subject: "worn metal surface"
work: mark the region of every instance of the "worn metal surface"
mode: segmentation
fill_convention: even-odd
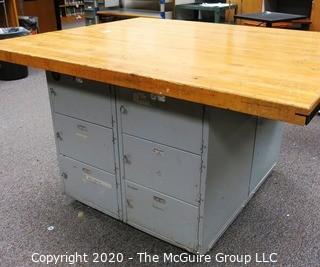
[[[281,144],[283,123],[271,120],[261,118],[257,118],[257,123],[255,137],[255,145],[252,166],[250,185],[250,193],[254,193],[257,188],[264,177],[274,166],[277,162]]]
[[[111,127],[111,103],[109,86],[103,83],[95,82],[88,80],[77,78],[70,76],[50,73],[47,76],[49,90],[52,96],[53,104],[55,112],[63,114],[80,119],[104,126]]]
[[[107,85],[92,81],[79,79],[74,77],[47,72],[47,78],[54,130],[63,187],[63,189],[67,194],[84,203],[116,218],[122,219],[122,209],[121,196],[118,149],[116,134],[116,124],[115,115],[116,111],[113,91]],[[91,120],[93,123],[87,122]]]
[[[117,89],[117,94],[119,102],[118,108],[121,119],[121,126],[123,132],[159,143],[192,152],[197,154],[201,154],[202,129],[202,106],[198,104],[174,99],[163,96],[155,95],[127,89]]]
[[[250,178],[254,140],[255,126],[255,117],[249,116],[244,114],[213,108],[207,108],[206,110],[209,114],[209,125],[210,123],[207,171],[207,175],[205,196],[204,209],[204,232],[203,230],[204,242],[201,251],[206,252],[215,242],[233,220],[248,200],[248,189]]]
[[[112,129],[103,127],[83,121],[58,114],[56,114],[55,117],[56,136],[59,148],[61,154],[66,155],[70,157],[89,164],[112,173],[114,173],[115,166],[113,140],[113,136]]]
[[[123,134],[124,152],[124,171],[125,179],[135,182],[171,196],[198,206],[199,204],[199,196],[201,160],[200,156],[187,152],[176,149],[171,147],[160,145],[156,143]]]
[[[64,156],[60,156],[59,159],[61,175],[64,181],[65,188],[65,192],[69,195],[89,205],[94,205],[94,207],[98,206],[102,210],[108,213],[112,213],[115,217],[119,217],[118,206],[116,180],[115,176],[109,173],[105,172],[86,164],[81,163]]]
[[[66,193],[83,202],[152,235],[193,252],[207,252],[235,218],[250,198],[249,189],[260,185],[261,178],[265,178],[276,162],[281,138],[280,123],[262,119],[240,113],[209,107],[152,94],[121,88],[101,86],[109,92],[106,97],[103,93],[104,105],[99,98],[99,89],[96,94],[74,88],[75,79],[68,77],[71,86],[63,86],[65,99],[59,101],[60,106],[55,104],[56,92],[50,94],[61,173]],[[83,120],[86,116],[77,107],[69,109],[65,105],[72,99],[81,103],[89,102],[88,113],[91,118],[108,118],[111,128]],[[60,81],[50,80],[51,84],[65,84],[60,77]],[[95,89],[94,82],[84,81],[78,84],[92,84]],[[56,107],[68,114],[58,114]]]
[[[159,235],[163,236],[174,242],[179,244],[191,251],[195,251],[198,241],[197,235],[198,233],[198,208],[192,205],[160,193],[137,184],[126,181],[126,191],[127,213],[127,223],[144,227]]]

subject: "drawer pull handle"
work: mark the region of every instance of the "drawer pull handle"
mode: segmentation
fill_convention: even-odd
[[[127,207],[132,209],[133,208],[134,208],[131,202],[133,201],[129,199],[126,199],[127,205]]]
[[[120,112],[123,114],[127,114],[127,109],[123,106],[125,105],[121,105],[120,108]]]
[[[90,174],[91,172],[92,171],[86,168],[82,168],[82,171],[87,174]]]
[[[61,132],[57,132],[56,134],[56,138],[60,140],[61,142],[63,140],[62,135],[62,133]]]
[[[68,175],[64,172],[62,172],[61,177],[64,177],[62,178],[67,179],[68,177]]]
[[[88,131],[86,126],[80,125],[81,124],[77,125],[77,127],[80,131],[84,131],[87,132]]]
[[[131,162],[129,158],[131,157],[127,155],[124,155],[123,157],[125,164],[131,164]]]
[[[164,151],[157,148],[153,148],[152,151],[155,155],[157,155],[162,156],[164,152]]]
[[[159,202],[157,203],[165,204],[166,203],[165,199],[155,196],[153,196],[154,201]]]

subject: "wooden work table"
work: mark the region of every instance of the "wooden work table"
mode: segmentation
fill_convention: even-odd
[[[306,124],[320,103],[320,33],[215,24],[207,24],[182,21],[138,18],[131,20],[97,25],[2,41],[0,43],[0,60],[26,64],[35,67],[142,90],[194,102],[302,125]]]
[[[280,149],[283,124],[280,120],[302,125],[307,123],[317,109],[320,98],[320,34],[282,30],[167,20],[139,18],[44,34],[0,41],[0,60],[29,65],[46,70],[50,102],[61,178],[65,193],[84,203],[132,226],[194,253],[206,253],[220,237],[268,176],[276,164]]]

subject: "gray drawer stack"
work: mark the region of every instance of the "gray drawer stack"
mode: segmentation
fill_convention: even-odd
[[[279,153],[282,123],[277,122],[231,111],[210,107],[153,94],[111,86],[102,83],[74,78],[66,75],[47,73],[56,141],[61,175],[66,193],[84,203],[159,238],[193,252],[205,253],[209,250],[227,228],[274,167]]]
[[[125,211],[124,218],[126,222],[138,228],[195,249],[197,245],[198,221],[200,198],[201,154],[203,127],[203,107],[197,104],[175,100],[171,98],[160,97],[152,94],[123,89],[117,89],[117,107],[119,122],[119,129],[121,144],[122,165]]]
[[[115,141],[115,132],[112,111],[115,107],[109,86],[101,83],[78,79],[64,75],[53,75],[49,73],[47,76],[51,102],[56,139],[57,149],[59,153],[59,158],[61,174],[64,179],[65,192],[77,199],[117,218],[121,218],[119,209],[118,186],[117,161]]]

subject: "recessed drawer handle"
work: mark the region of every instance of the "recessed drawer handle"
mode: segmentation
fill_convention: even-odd
[[[62,135],[62,133],[61,132],[57,132],[56,134],[56,138],[60,140],[61,142],[63,140]]]
[[[166,203],[165,199],[155,196],[153,196],[154,201],[159,202],[157,203],[165,204]]]
[[[124,105],[121,105],[120,108],[120,112],[123,114],[127,114],[128,111],[127,110]]]
[[[125,164],[131,164],[130,157],[129,155],[124,155],[123,158]]]
[[[128,199],[126,199],[127,205],[127,207],[132,209],[133,208],[134,208],[132,204],[132,200]]]

